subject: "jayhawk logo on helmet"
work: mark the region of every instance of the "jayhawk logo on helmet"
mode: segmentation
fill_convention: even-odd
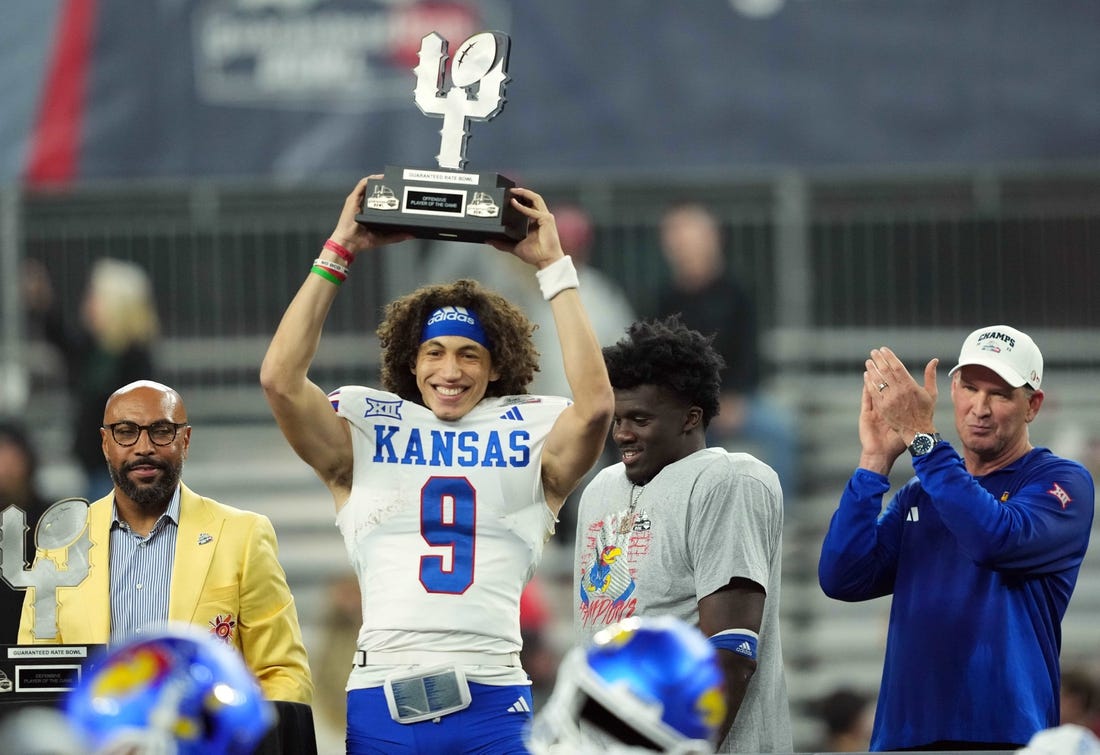
[[[210,634],[190,625],[168,626],[120,646],[94,662],[65,699],[65,716],[74,733],[97,752],[161,752],[179,755],[207,755],[225,752],[252,752],[276,720],[274,706],[264,698],[256,679],[234,647],[225,645]]]
[[[666,616],[649,618],[631,617],[596,634],[589,648],[573,648],[563,660],[551,698],[535,718],[527,744],[533,753],[642,752],[711,753],[727,711],[723,677],[715,649],[699,630],[678,619]],[[609,746],[608,740],[623,744]]]

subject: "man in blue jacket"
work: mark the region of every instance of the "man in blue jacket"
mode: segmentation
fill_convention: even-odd
[[[964,342],[957,365],[948,373],[961,454],[939,436],[933,417],[937,394],[935,358],[925,366],[923,387],[916,382],[894,352],[886,347],[872,350],[866,362],[859,425],[861,456],[826,534],[819,563],[819,581],[826,595],[853,602],[893,594],[884,667],[870,749],[1012,750],[1024,746],[1035,732],[1059,724],[1060,628],[1088,544],[1094,509],[1094,482],[1084,467],[1030,443],[1028,426],[1043,405],[1041,352],[1029,336],[1010,326],[996,325],[977,329]],[[916,475],[881,509],[892,465],[908,447]]]

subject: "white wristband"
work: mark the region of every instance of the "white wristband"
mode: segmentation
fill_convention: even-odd
[[[549,301],[562,291],[571,288],[579,288],[579,281],[577,273],[570,256],[566,255],[543,269],[537,270],[536,275],[542,294],[545,300]]]

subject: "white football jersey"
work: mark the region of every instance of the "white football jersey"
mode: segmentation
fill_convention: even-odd
[[[348,385],[329,395],[335,408],[352,426],[354,469],[352,492],[336,518],[351,562],[359,577],[364,620],[357,643],[360,650],[391,653],[420,651],[507,654],[520,650],[519,604],[521,592],[533,574],[556,522],[546,502],[541,477],[541,455],[549,430],[569,402],[564,398],[528,395],[485,399],[458,421],[441,421],[428,408],[376,389]],[[527,682],[521,669],[503,667],[466,669],[472,680],[512,684]],[[354,670],[348,688],[379,685],[387,673],[373,665]]]

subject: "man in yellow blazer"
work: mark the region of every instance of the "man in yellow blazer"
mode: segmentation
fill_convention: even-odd
[[[40,550],[32,572],[40,575],[38,587],[29,587],[20,621],[19,642],[27,644],[121,644],[166,621],[190,623],[206,629],[238,649],[269,700],[310,704],[313,688],[295,605],[278,558],[275,531],[266,516],[229,507],[194,493],[179,481],[192,436],[182,399],[175,390],[148,380],[121,387],[107,402],[101,434],[104,453],[114,484],[113,492],[87,507],[87,525],[81,536],[57,550]],[[39,568],[45,558],[54,561]]]

